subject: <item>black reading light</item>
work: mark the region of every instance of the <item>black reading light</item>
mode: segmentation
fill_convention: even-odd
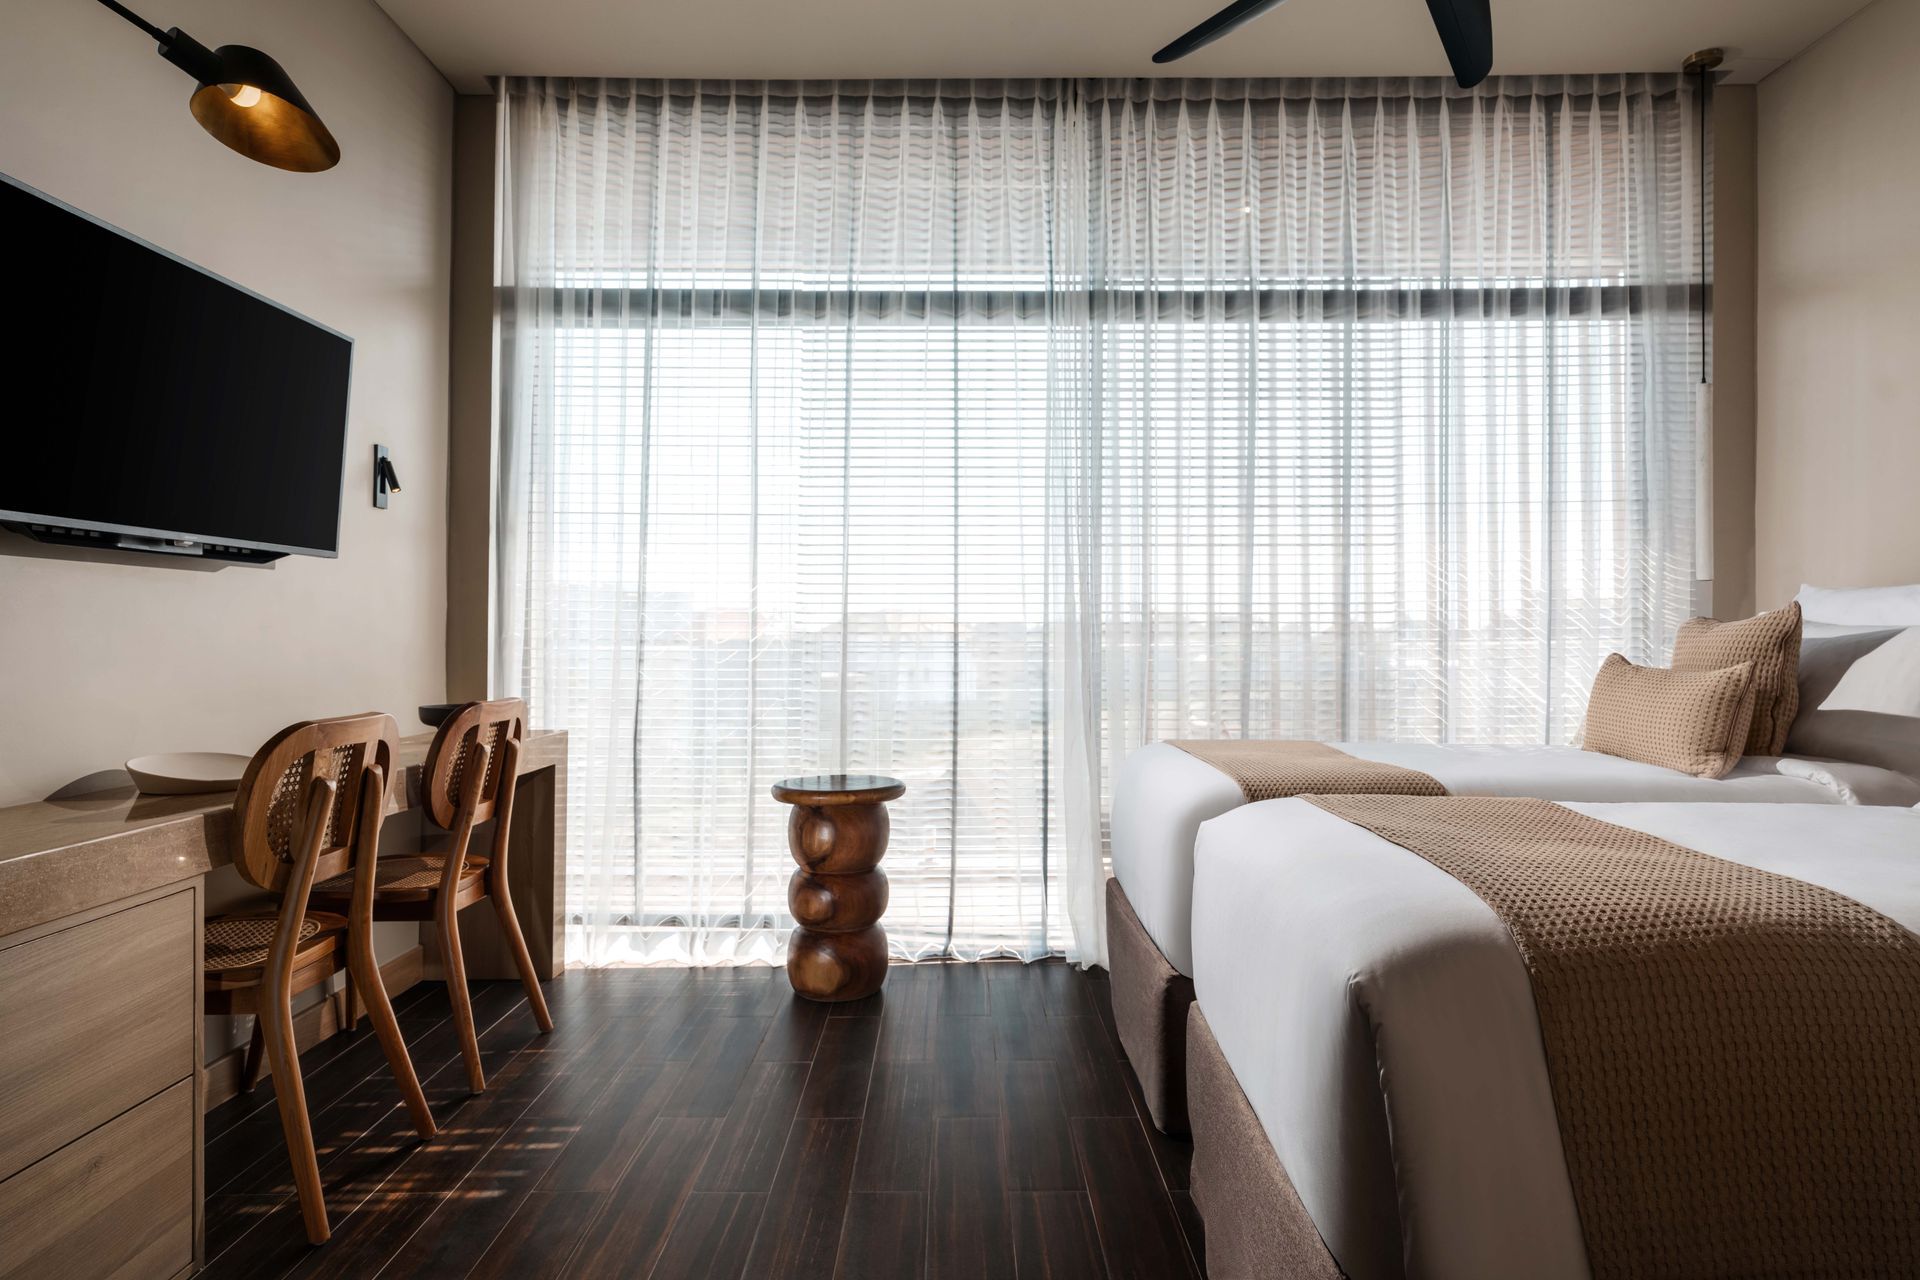
[[[388,494],[401,492],[401,487],[386,446],[374,445],[374,506],[383,509],[388,508]]]
[[[280,65],[266,54],[246,46],[224,45],[212,51],[175,27],[162,31],[114,0],[98,1],[159,41],[159,54],[194,78],[198,85],[188,104],[196,120],[213,137],[236,152],[267,165],[295,172],[316,172],[332,168],[340,159],[339,145]]]

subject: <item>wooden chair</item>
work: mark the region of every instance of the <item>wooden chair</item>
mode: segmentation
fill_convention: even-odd
[[[467,703],[442,722],[426,757],[421,783],[428,811],[436,824],[452,832],[448,850],[378,858],[371,886],[373,920],[433,921],[471,1090],[484,1091],[485,1083],[460,942],[458,911],[485,898],[491,901],[502,932],[512,950],[532,1011],[542,1033],[552,1032],[553,1023],[508,892],[508,844],[526,713],[521,699]],[[314,887],[315,903],[327,908],[344,901],[356,886],[353,876],[342,874]],[[491,818],[496,823],[489,856],[469,854],[473,828]],[[354,995],[349,995],[348,1023],[357,1022]]]
[[[293,1030],[291,998],[345,970],[365,1001],[418,1134],[431,1138],[436,1129],[379,975],[371,937],[372,875],[398,730],[392,716],[369,714],[296,724],[276,735],[256,753],[242,778],[232,810],[233,862],[246,881],[281,896],[277,911],[210,917],[205,923],[203,969],[206,1014],[255,1014],[254,1036],[247,1058],[247,1088],[257,1081],[262,1052],[272,1069],[277,1100],[309,1241],[324,1244],[330,1233]],[[321,879],[344,878],[359,888],[344,904],[345,912],[308,910],[312,888]]]

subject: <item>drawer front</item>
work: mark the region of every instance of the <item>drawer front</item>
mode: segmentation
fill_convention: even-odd
[[[149,1280],[176,1275],[193,1261],[194,1097],[191,1082],[183,1081],[0,1184],[0,1279]]]
[[[186,890],[0,950],[0,1179],[15,1173],[180,1080],[192,1077],[199,974],[194,893]]]

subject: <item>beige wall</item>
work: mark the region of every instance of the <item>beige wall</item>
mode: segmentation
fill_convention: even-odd
[[[1713,616],[1732,619],[1755,613],[1755,403],[1756,195],[1756,96],[1753,86],[1717,86],[1713,95],[1712,461],[1714,556]]]
[[[1778,606],[1804,581],[1827,585],[1870,585],[1920,581],[1920,308],[1920,0],[1878,0],[1758,86],[1759,291],[1756,575],[1760,607]]]
[[[8,38],[0,44],[0,170],[353,336],[355,353],[340,558],[288,557],[270,568],[186,569],[157,558],[55,551],[0,533],[0,804],[31,799],[138,753],[186,749],[248,751],[292,719],[377,708],[395,712],[405,733],[421,730],[412,708],[444,697],[451,145],[454,96],[447,83],[371,1],[172,0],[151,15],[209,44],[254,44],[281,60],[342,144],[343,163],[323,175],[286,174],[242,159],[201,132],[186,109],[192,83],[154,53],[153,41],[95,4],[41,0],[7,5]],[[384,512],[370,506],[373,443],[389,445],[405,489]]]

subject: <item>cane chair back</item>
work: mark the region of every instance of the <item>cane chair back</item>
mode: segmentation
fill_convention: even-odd
[[[368,768],[378,767],[383,781],[391,778],[398,733],[396,720],[382,712],[298,723],[273,736],[252,758],[236,794],[233,811],[234,863],[246,881],[277,893],[286,887],[298,855],[301,824],[312,779],[321,778],[335,783],[313,880],[319,881],[351,870],[362,813],[361,784]]]
[[[503,765],[509,743],[520,743],[525,733],[526,706],[520,698],[467,703],[441,723],[427,755],[421,779],[428,807],[437,826],[450,829],[454,826],[468,769],[484,750],[485,777],[480,788],[478,805],[472,819],[476,824],[492,818],[504,792],[510,794],[509,779]]]

